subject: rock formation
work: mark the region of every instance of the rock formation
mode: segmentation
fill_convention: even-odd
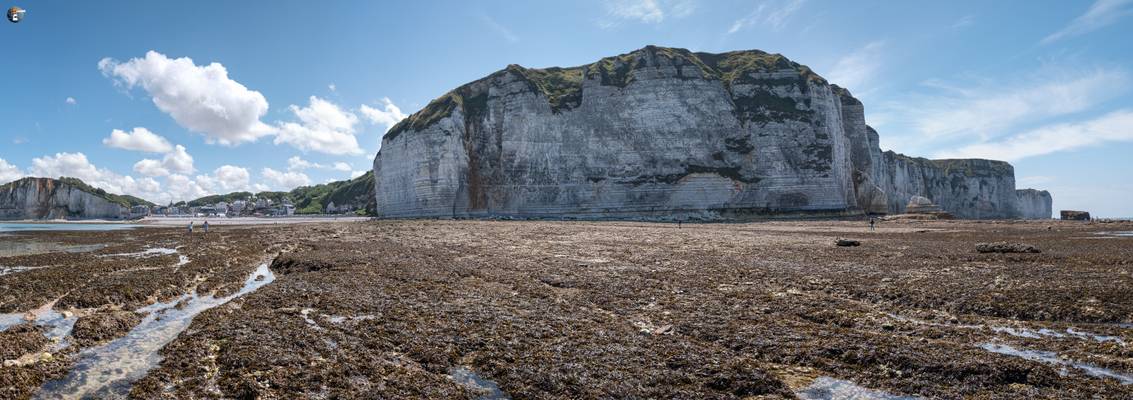
[[[1049,192],[1044,190],[1028,189],[1020,189],[1016,191],[1021,219],[1051,219],[1053,211],[1052,206],[1052,198]]]
[[[38,219],[120,219],[128,217],[130,202],[143,203],[140,199],[109,194],[99,189],[95,189],[76,179],[70,178],[57,179],[43,178],[24,178],[0,186],[0,219],[7,220]]]
[[[1084,211],[1066,210],[1061,210],[1060,213],[1061,220],[1070,220],[1087,221],[1091,220],[1091,216],[1089,212]]]
[[[830,83],[807,68],[780,55],[751,50],[714,54],[651,46],[580,67],[532,69],[514,65],[451,91],[393,127],[385,136],[374,164],[377,213],[383,217],[460,217],[695,218],[708,220],[757,217],[858,215],[864,213],[902,213],[911,196],[924,196],[959,218],[1014,218],[1020,216],[1012,166],[1004,162],[985,160],[929,160],[880,151],[878,133],[864,123],[864,106],[846,90]]]

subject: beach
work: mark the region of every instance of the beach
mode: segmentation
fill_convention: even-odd
[[[884,221],[873,233],[864,221],[811,221],[728,224],[419,220],[227,225],[210,219],[211,232],[187,234],[180,221],[142,221],[143,228],[94,232],[11,232],[4,240],[84,247],[74,252],[34,246],[39,253],[0,257],[0,266],[19,268],[0,276],[0,397],[265,398],[843,398],[852,393],[876,398],[927,397],[1129,398],[1133,391],[1133,238],[1115,233],[1133,231],[1133,222],[991,221]],[[976,244],[1002,241],[1032,247],[1040,252],[980,253]],[[858,242],[858,246],[835,246],[838,239]]]

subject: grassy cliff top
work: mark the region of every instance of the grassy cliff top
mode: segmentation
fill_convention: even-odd
[[[9,190],[22,185],[26,184],[31,181],[40,180],[51,181],[54,186],[69,185],[79,190],[113,203],[128,207],[139,205],[153,206],[154,204],[143,199],[134,196],[109,193],[102,189],[94,187],[77,178],[69,177],[61,177],[57,179],[46,178],[26,177],[0,186],[0,191]]]
[[[695,66],[703,78],[721,81],[730,90],[733,85],[757,81],[764,78],[750,76],[754,74],[789,71],[797,73],[799,81],[826,84],[825,80],[808,67],[794,62],[781,55],[755,50],[736,51],[716,54],[690,51],[685,49],[654,46],[649,46],[624,54],[603,58],[593,63],[572,67],[528,68],[513,64],[486,77],[461,86],[431,101],[427,106],[396,124],[385,135],[384,139],[393,139],[405,131],[419,131],[448,116],[459,107],[466,117],[484,115],[486,111],[488,82],[509,73],[525,81],[532,89],[547,98],[554,112],[580,105],[583,79],[598,79],[602,85],[624,87],[634,81],[634,71],[652,62],[661,62],[680,67]],[[842,89],[846,97],[849,92]]]
[[[364,203],[367,211],[372,213],[374,209],[373,205],[374,199],[373,193],[374,179],[372,170],[367,173],[353,179],[309,186],[298,187],[288,192],[278,192],[266,191],[253,194],[249,192],[236,192],[220,195],[211,195],[192,200],[186,203],[189,207],[211,205],[221,201],[230,203],[239,200],[248,200],[252,198],[260,198],[269,199],[277,203],[288,199],[296,208],[296,212],[302,214],[315,214],[324,212],[328,203],[333,202],[337,205]]]
[[[944,171],[945,174],[960,173],[968,177],[991,176],[1002,176],[1007,175],[1014,176],[1014,171],[1013,166],[1009,163],[1004,161],[984,159],[940,159],[932,160],[925,158],[917,157],[913,157],[891,151],[886,151],[885,154],[888,158],[903,160],[907,163],[933,167]]]

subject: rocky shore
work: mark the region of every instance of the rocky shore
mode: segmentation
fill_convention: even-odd
[[[0,266],[23,267],[0,277],[0,398],[27,398],[71,387],[138,398],[674,398],[820,398],[833,392],[936,398],[1129,398],[1133,390],[1133,238],[1107,233],[1133,231],[1133,223],[921,221],[882,222],[873,234],[862,221],[774,222],[747,224],[663,224],[617,222],[383,221],[235,227],[189,237],[179,229],[150,228],[108,232],[20,233],[4,240],[57,242],[63,245],[106,244],[90,252],[37,254],[0,258]],[[89,355],[113,350],[118,342],[171,333],[167,341],[145,341],[155,347],[156,362],[131,365],[113,389],[76,384],[76,369],[99,371],[107,367]],[[981,253],[976,246],[1009,238],[1042,252]],[[181,331],[157,329],[160,321],[185,321]],[[836,239],[858,240],[859,246],[839,247]]]

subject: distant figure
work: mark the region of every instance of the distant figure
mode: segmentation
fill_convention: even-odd
[[[207,220],[205,220],[203,224],[203,227],[204,233],[208,233],[209,229],[209,224]]]
[[[681,219],[678,219],[678,229],[681,229],[682,221]]]
[[[191,221],[188,226],[188,233],[191,234],[193,233],[193,222]]]
[[[870,231],[873,232],[875,231],[875,218],[871,217],[869,221]]]

